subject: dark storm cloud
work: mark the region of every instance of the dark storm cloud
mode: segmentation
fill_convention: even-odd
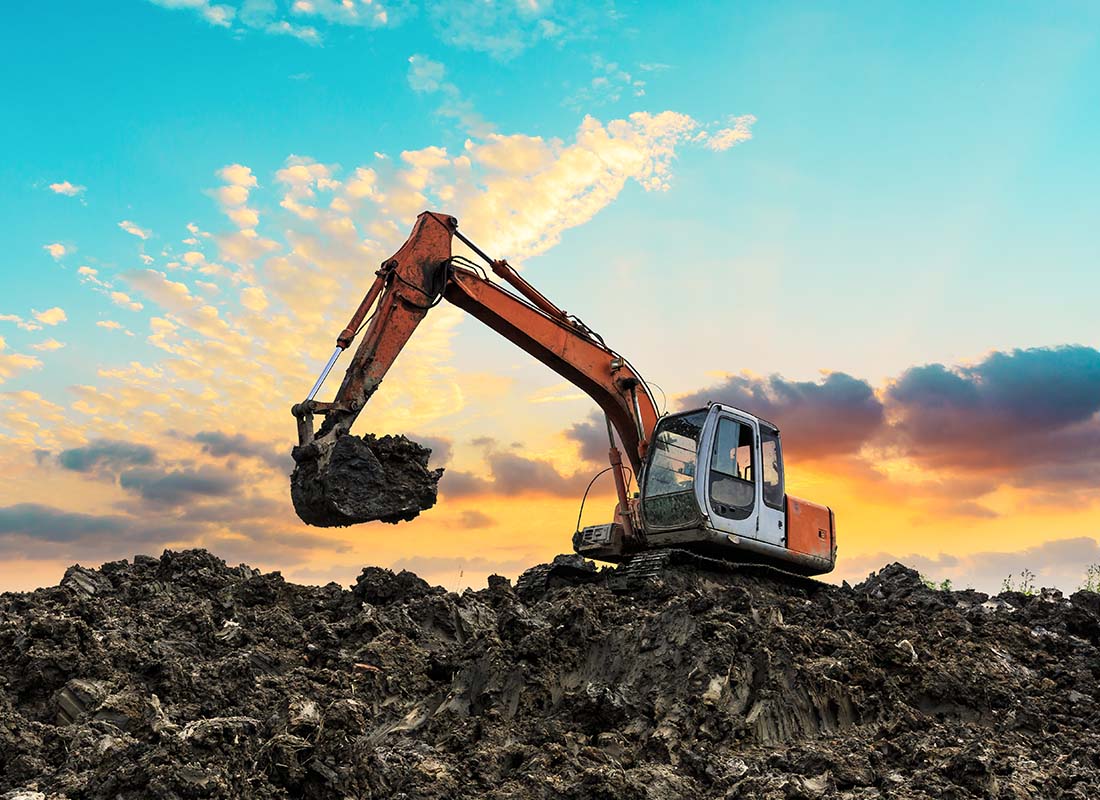
[[[492,517],[478,510],[466,510],[461,513],[457,522],[458,526],[465,529],[479,529],[493,526],[496,522]]]
[[[755,378],[741,375],[729,376],[724,382],[678,398],[678,407],[683,410],[702,407],[710,401],[731,405],[773,422],[781,428],[785,450],[801,459],[827,458],[857,453],[884,425],[885,413],[871,386],[865,381],[837,372],[818,382],[789,381],[777,375],[766,378]]]
[[[193,435],[192,440],[202,445],[202,451],[215,457],[229,457],[233,456],[255,458],[277,469],[291,469],[293,464],[288,451],[284,453],[278,451],[268,445],[254,440],[241,434],[230,434],[220,431],[203,431]]]
[[[1007,482],[1022,486],[1065,483],[1080,486],[1100,487],[1100,351],[1082,345],[995,352],[976,365],[951,367],[936,363],[907,370],[885,393],[893,421],[889,440],[900,452],[927,467],[1002,474]]]
[[[609,447],[606,425],[598,414],[593,413],[585,420],[574,424],[564,432],[565,437],[579,443],[581,457],[588,461],[599,462],[606,460]]]
[[[62,451],[58,457],[58,463],[65,469],[80,472],[108,471],[113,472],[129,467],[146,466],[156,462],[156,454],[151,447],[135,443],[108,439],[91,440],[86,446]]]
[[[8,538],[17,535],[52,542],[69,542],[88,536],[106,536],[119,534],[129,529],[131,523],[128,518],[120,516],[103,516],[63,511],[52,507],[30,503],[24,503],[0,508],[0,537]]]
[[[0,557],[11,558],[91,560],[98,561],[131,556],[135,553],[163,547],[174,542],[189,541],[198,533],[194,525],[176,520],[136,517],[118,514],[102,515],[72,512],[49,506],[25,503],[0,508]]]
[[[233,472],[211,468],[202,468],[195,470],[176,470],[136,469],[122,473],[119,478],[119,486],[138,495],[144,500],[155,505],[179,505],[206,497],[222,497],[234,494],[241,484],[241,478]]]
[[[515,496],[527,493],[534,493],[566,497],[578,496],[585,488],[594,473],[581,464],[582,470],[569,475],[559,472],[557,466],[547,460],[531,459],[512,452],[495,450],[495,442],[487,439],[483,446],[488,448],[485,458],[488,468],[488,475],[482,476],[471,472],[451,469],[445,472],[440,483],[440,492],[447,497],[455,497],[485,495]]]
[[[453,454],[453,448],[452,441],[445,437],[429,435],[407,434],[408,438],[431,450],[430,464],[433,468],[446,466],[450,461]]]

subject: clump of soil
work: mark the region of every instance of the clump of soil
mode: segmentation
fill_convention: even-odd
[[[360,437],[348,434],[338,438],[330,448],[321,452],[315,448],[296,448],[296,465],[291,477],[291,495],[297,515],[307,524],[324,527],[343,526],[373,521],[394,523],[411,520],[436,503],[438,485],[443,469],[429,470],[427,464],[432,451],[403,436],[376,436],[369,434]]]
[[[540,597],[518,598],[506,580],[494,576],[485,590],[451,594],[412,575],[368,566],[353,588],[300,586],[194,549],[70,570],[58,587],[0,596],[0,798],[63,798],[576,798],[667,800],[674,798],[1092,798],[1100,796],[1100,595],[945,592],[928,590],[913,571],[895,563],[857,586],[791,585],[760,575],[707,573],[681,566],[633,595],[612,594],[605,579],[554,588]]]

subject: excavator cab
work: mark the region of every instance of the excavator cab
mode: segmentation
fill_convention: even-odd
[[[676,547],[731,561],[772,564],[806,575],[829,573],[835,564],[835,518],[830,509],[786,494],[780,433],[776,425],[734,407],[714,402],[706,407],[663,417],[655,427],[639,483],[640,489],[631,503],[632,529],[644,533],[632,543],[619,530],[623,510],[619,509],[616,523],[588,527],[574,535],[574,550],[583,556],[609,561],[629,559],[633,549]]]

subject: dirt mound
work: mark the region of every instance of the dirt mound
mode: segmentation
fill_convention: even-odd
[[[316,445],[295,448],[296,465],[291,477],[291,495],[297,515],[307,524],[324,527],[343,526],[373,521],[394,523],[411,520],[436,503],[438,485],[443,469],[429,470],[427,464],[432,451],[403,436],[376,436],[369,434],[360,437],[348,434],[341,437],[327,450],[319,451]]]
[[[229,566],[203,550],[70,569],[58,587],[0,597],[0,798],[251,798],[481,798],[1090,798],[1100,796],[1100,596],[932,591],[910,569],[892,564],[856,587],[790,586],[765,577],[675,569],[666,579],[632,595],[613,595],[603,581],[556,588],[526,603],[499,577],[486,589],[456,596],[406,573],[367,567],[353,589],[289,585],[279,574]]]

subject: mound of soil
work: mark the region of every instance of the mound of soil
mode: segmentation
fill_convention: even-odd
[[[526,602],[496,576],[485,590],[455,595],[406,573],[366,567],[353,588],[300,586],[194,549],[70,570],[58,587],[0,596],[0,798],[637,798],[1094,798],[1100,795],[1100,596],[1092,593],[1024,595],[929,591],[913,571],[894,563],[855,587],[790,585],[766,577],[677,569],[634,595],[614,595],[603,580],[559,587]]]
[[[307,524],[324,527],[343,526],[373,521],[394,523],[411,520],[436,503],[438,485],[443,469],[429,470],[427,464],[432,451],[403,436],[376,436],[368,434],[361,437],[348,434],[341,437],[326,451],[318,453],[317,448],[295,448],[296,465],[291,477],[291,496],[297,514]]]

